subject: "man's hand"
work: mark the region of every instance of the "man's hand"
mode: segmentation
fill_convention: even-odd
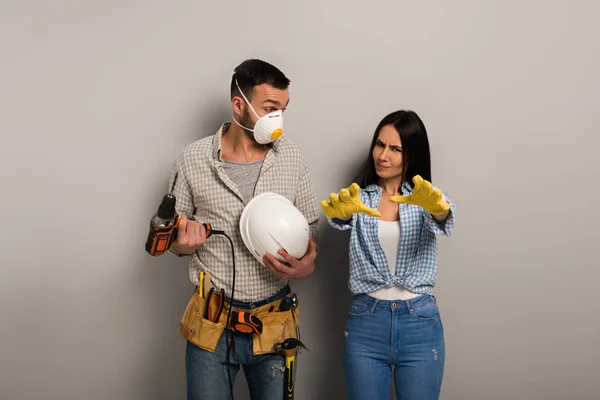
[[[194,252],[204,244],[206,240],[206,231],[204,227],[201,223],[189,220],[183,215],[180,220],[176,241],[172,243],[170,250],[176,254],[185,255],[191,254]]]
[[[306,278],[314,272],[315,266],[315,260],[317,255],[316,244],[314,240],[309,236],[309,243],[307,251],[303,257],[299,260],[290,255],[282,249],[277,252],[287,261],[288,265],[282,263],[271,254],[267,253],[263,258],[266,268],[275,275],[283,279],[299,279]]]
[[[442,193],[439,189],[434,188],[432,184],[417,174],[413,179],[414,186],[413,193],[408,196],[393,196],[389,198],[390,201],[396,203],[405,203],[419,206],[438,218],[442,218],[447,215],[451,205],[443,198]]]
[[[359,184],[353,183],[348,189],[344,188],[340,190],[339,194],[331,193],[329,201],[323,199],[320,204],[324,214],[330,218],[347,219],[354,213],[364,213],[371,216],[380,217],[381,215],[379,211],[369,208],[362,203],[359,196]]]

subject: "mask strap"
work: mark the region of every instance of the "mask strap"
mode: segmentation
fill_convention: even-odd
[[[241,89],[238,83],[237,79],[235,79],[235,82],[237,87],[243,98],[249,107],[253,112],[258,119],[262,118],[258,115],[258,114],[253,108],[248,100]]]
[[[240,124],[235,118],[235,116],[232,116],[232,119],[234,123],[238,125],[238,126],[251,132],[255,131],[254,130],[246,127]]]

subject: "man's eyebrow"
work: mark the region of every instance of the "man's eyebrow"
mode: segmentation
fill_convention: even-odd
[[[278,107],[282,104],[279,101],[270,99],[268,99],[263,101],[263,104],[268,103],[272,104]],[[289,98],[284,108],[287,108],[290,102],[290,100]]]
[[[263,104],[268,103],[270,103],[277,106],[280,106],[280,102],[275,100],[269,99],[263,101]]]

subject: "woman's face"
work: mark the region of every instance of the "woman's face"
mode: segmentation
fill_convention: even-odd
[[[381,128],[373,150],[373,156],[376,172],[379,177],[383,179],[388,179],[401,178],[403,173],[403,156],[402,145],[399,134],[396,130],[393,125],[386,125]]]

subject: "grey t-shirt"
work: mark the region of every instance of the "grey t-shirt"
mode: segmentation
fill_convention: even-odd
[[[241,162],[235,162],[224,160],[224,168],[228,176],[237,187],[246,204],[254,197],[254,191],[263,162],[263,159],[256,161],[247,163]]]

